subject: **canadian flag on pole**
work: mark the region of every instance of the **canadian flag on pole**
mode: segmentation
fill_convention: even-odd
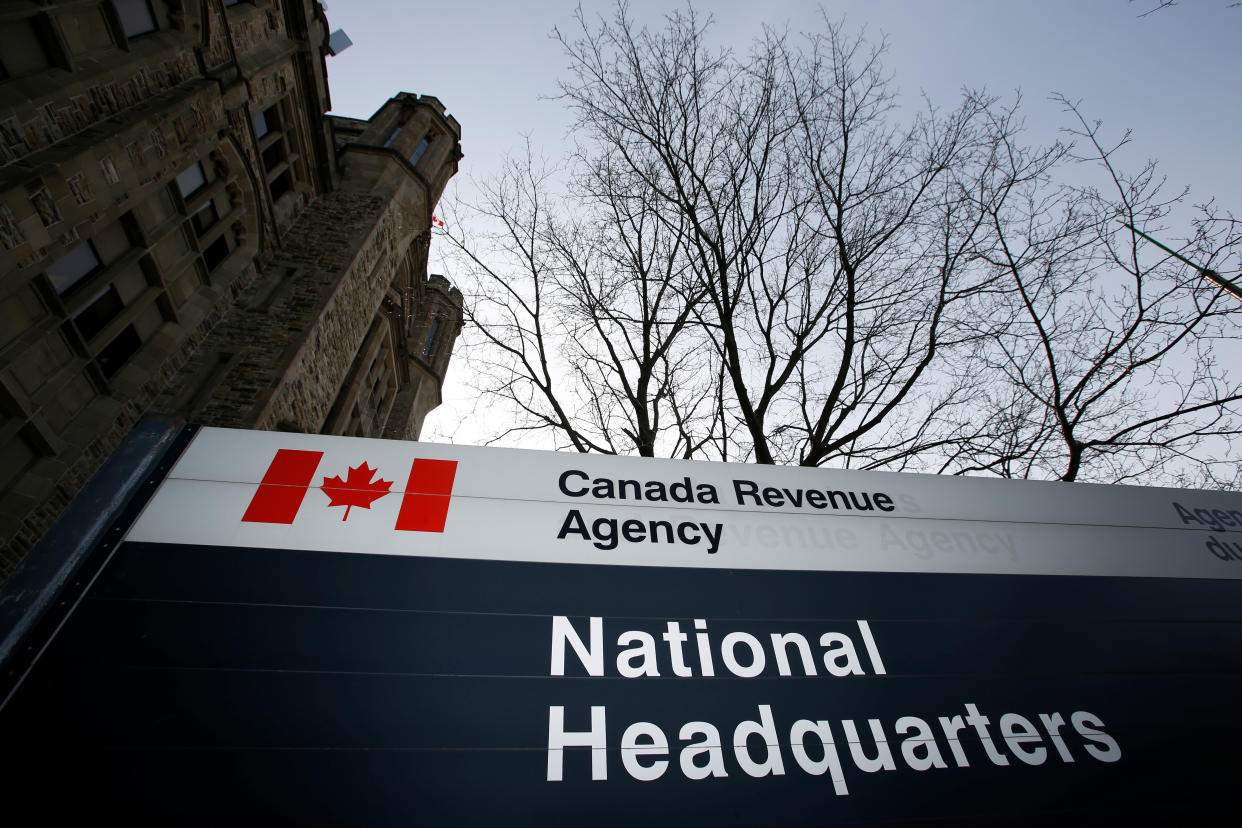
[[[293,523],[311,486],[324,453],[320,451],[279,449],[274,457],[242,518],[242,522],[285,524]],[[412,464],[395,525],[396,530],[442,533],[444,529],[458,461],[415,459]],[[353,506],[369,509],[372,503],[390,493],[392,481],[375,480],[377,470],[364,463],[349,467],[344,479],[338,474],[331,477],[324,476],[319,487],[329,499],[328,507],[346,506],[342,519],[346,521]]]

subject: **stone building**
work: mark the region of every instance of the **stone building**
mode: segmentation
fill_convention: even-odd
[[[0,545],[0,579],[7,576],[135,423],[147,413],[162,413],[209,425],[405,438],[417,437],[424,415],[435,406],[461,320],[461,295],[441,277],[426,274],[433,207],[461,159],[459,126],[435,97],[398,93],[367,121],[327,116],[329,32],[322,6],[310,0],[69,0],[62,2],[11,2],[0,5]]]

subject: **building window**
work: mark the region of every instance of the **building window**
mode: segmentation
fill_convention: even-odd
[[[439,319],[433,319],[430,327],[429,332],[423,351],[423,356],[430,357],[434,351],[439,325]]]
[[[402,126],[396,126],[382,145],[386,148],[390,147],[402,131]]]
[[[226,234],[223,234],[218,237],[202,251],[202,255],[205,266],[209,272],[214,271],[228,256],[231,251]]]
[[[108,285],[91,299],[85,307],[74,315],[73,319],[84,340],[89,341],[95,338],[106,326],[113,319],[120,314],[124,308],[124,304],[114,286]]]
[[[110,378],[141,348],[142,340],[132,324],[125,327],[110,343],[100,350],[97,356],[97,362],[105,376]]]
[[[89,241],[85,241],[48,266],[46,274],[59,295],[63,296],[84,279],[102,268],[103,264],[93,244]]]
[[[409,162],[412,166],[416,166],[431,144],[434,139],[434,133],[428,132],[421,140],[409,158]]]
[[[288,129],[282,105],[278,103],[254,116],[255,133],[259,146],[261,162],[272,200],[277,201],[294,190],[297,178],[295,165],[297,160],[296,146]]]
[[[264,167],[266,172],[270,173],[285,158],[284,143],[280,134],[282,130],[282,121],[278,104],[274,105],[255,116],[256,136],[261,142],[261,153]]]
[[[141,237],[138,216],[128,212],[117,221],[101,228],[90,239],[81,242],[47,267],[44,273],[59,301],[52,303],[58,308],[63,334],[81,354],[93,360],[104,377],[113,377],[144,341],[152,336],[169,317],[164,283],[151,255],[145,248],[134,246],[134,239]]]
[[[371,395],[375,408],[382,411],[387,394],[387,386],[383,384],[387,376],[377,373],[374,377],[371,389]]]
[[[278,200],[293,189],[293,181],[291,173],[287,169],[272,181],[270,187],[273,200]]]
[[[191,224],[197,236],[201,236],[219,221],[220,215],[216,206],[215,199],[209,201],[200,209],[191,216]]]
[[[216,270],[228,257],[236,245],[232,231],[223,225],[223,221],[229,214],[231,209],[228,199],[223,195],[224,181],[214,177],[215,168],[200,161],[183,170],[176,178],[176,189],[182,196],[180,209],[187,218],[186,234],[197,242],[193,247],[201,258],[203,270],[208,274]]]
[[[207,184],[205,173],[201,162],[197,162],[176,176],[176,184],[183,199],[188,199],[201,190]]]
[[[274,129],[279,129],[279,122],[275,115],[275,107],[271,109],[255,114],[252,119],[255,131],[256,138],[261,139]],[[272,122],[268,121],[271,116]]]
[[[35,17],[17,20],[0,22],[0,80],[31,75],[48,68],[50,63],[41,27]]]
[[[122,29],[127,38],[132,38],[155,31],[157,27],[154,15],[148,0],[113,0],[113,4]]]
[[[277,140],[262,151],[262,160],[265,171],[269,173],[273,172],[285,159],[285,153],[284,146],[282,141]]]

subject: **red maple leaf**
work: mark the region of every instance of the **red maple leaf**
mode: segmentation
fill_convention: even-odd
[[[330,506],[347,506],[343,519],[347,519],[350,510],[354,505],[369,509],[375,500],[389,493],[393,481],[372,480],[377,470],[370,468],[365,462],[357,467],[350,467],[346,480],[342,480],[339,475],[331,477],[325,477],[321,485],[323,491],[330,499]]]

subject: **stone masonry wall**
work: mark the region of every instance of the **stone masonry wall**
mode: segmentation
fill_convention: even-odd
[[[19,526],[0,545],[0,581],[8,575],[51,527],[73,498],[98,470],[138,421],[143,417],[166,383],[188,364],[196,347],[223,315],[234,296],[227,293],[219,296],[203,318],[178,342],[172,342],[170,351],[160,350],[159,364],[142,384],[138,393],[123,400],[101,396],[93,400],[75,423],[76,430],[93,435],[85,441],[85,449],[68,463],[53,457],[44,458],[13,491],[6,494],[6,501],[21,499],[27,503],[6,502],[5,511],[22,515]],[[233,288],[243,287],[253,275],[248,267],[243,278],[234,283]]]
[[[317,431],[321,428],[376,315],[397,268],[396,235],[391,215],[378,216],[380,204],[374,199],[376,213],[369,214],[373,229],[333,291],[322,305],[316,324],[297,349],[285,374],[283,383],[255,424],[256,428],[269,429],[282,422],[295,423],[304,430]],[[331,256],[336,250],[321,234],[306,226],[302,221],[304,231],[311,231],[311,238],[288,240],[281,248],[297,250],[298,255]]]
[[[392,223],[384,220],[386,200],[370,194],[335,192],[314,200],[286,235],[274,257],[263,268],[269,278],[260,277],[225,316],[157,402],[155,410],[184,414],[205,425],[245,428],[290,428],[318,431],[378,307],[394,264]],[[194,389],[223,355],[230,356],[226,368],[210,389]],[[187,396],[206,397],[202,406],[190,412],[183,409]]]

